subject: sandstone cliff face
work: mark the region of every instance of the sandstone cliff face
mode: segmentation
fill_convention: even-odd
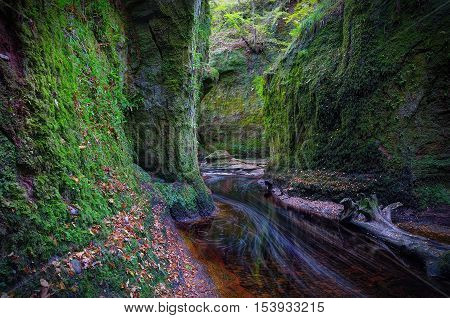
[[[103,228],[103,220],[146,200],[140,185],[144,172],[136,168],[134,161],[147,171],[158,173],[165,181],[146,180],[146,186],[155,190],[167,203],[173,216],[178,219],[194,219],[210,213],[214,208],[209,194],[200,177],[196,157],[195,107],[198,101],[199,83],[203,57],[207,50],[208,24],[207,1],[107,1],[62,1],[7,1],[0,4],[0,254],[0,289],[11,284],[33,266],[54,256],[85,245],[92,240],[91,228],[98,225]]]
[[[312,15],[308,24],[278,64],[266,77],[265,115],[271,146],[272,164],[274,168],[324,169],[381,173],[387,191],[394,197],[408,201],[413,196],[423,203],[449,203],[449,161],[448,124],[449,120],[448,97],[448,43],[449,9],[444,1],[328,1],[318,14]]]

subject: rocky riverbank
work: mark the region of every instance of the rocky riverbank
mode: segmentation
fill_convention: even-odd
[[[450,237],[448,210],[444,207],[439,210],[429,210],[420,211],[402,207],[401,203],[384,206],[375,199],[368,199],[369,192],[376,193],[377,177],[372,175],[349,175],[335,172],[313,171],[303,171],[295,175],[286,173],[272,174],[265,173],[265,165],[257,162],[251,162],[235,159],[225,151],[217,151],[206,157],[201,166],[204,177],[209,178],[214,175],[248,177],[259,177],[258,183],[273,199],[276,203],[288,209],[293,210],[326,220],[359,227],[364,232],[398,249],[423,261],[429,275],[434,276],[447,275],[449,245],[447,245]],[[352,208],[361,202],[369,204],[367,213],[363,208],[350,211],[345,202],[351,202]]]
[[[285,204],[292,207],[304,210],[316,215],[337,220],[342,207],[338,202],[345,198],[367,197],[375,193],[385,203],[391,203],[389,195],[383,195],[387,190],[380,189],[379,176],[371,174],[351,174],[323,171],[304,171],[281,173],[266,173],[263,178],[270,183],[276,197]],[[450,240],[450,207],[446,205],[438,205],[438,206],[422,208],[418,207],[402,206],[392,212],[392,221],[398,226],[406,231],[433,239],[448,244]]]
[[[219,150],[206,157],[204,161],[199,165],[203,176],[206,177],[213,175],[236,175],[252,177],[261,177],[264,175],[268,160],[264,159],[239,159],[232,157],[227,151]]]
[[[378,205],[378,200],[365,198],[355,202],[348,198],[338,203],[331,201],[311,200],[296,196],[290,196],[287,189],[280,189],[269,180],[259,179],[258,184],[265,188],[277,203],[289,209],[304,213],[327,220],[357,227],[364,232],[408,255],[416,257],[422,261],[429,276],[449,276],[450,262],[450,246],[448,242],[450,233],[448,225],[449,218],[447,213],[448,209],[444,208],[437,215],[428,210],[420,213],[407,208],[397,209],[403,205],[398,202],[387,206]]]

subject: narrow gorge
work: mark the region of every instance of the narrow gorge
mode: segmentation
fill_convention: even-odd
[[[94,0],[0,0],[0,294],[4,297],[446,297],[450,296],[450,168],[448,91],[450,2],[442,0]]]

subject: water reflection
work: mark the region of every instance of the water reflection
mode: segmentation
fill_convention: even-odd
[[[413,263],[406,264],[387,247],[359,233],[330,223],[321,223],[311,220],[299,213],[276,206],[270,199],[265,197],[253,179],[226,177],[217,177],[209,180],[208,185],[213,192],[219,211],[218,215],[210,221],[193,225],[183,231],[194,255],[205,264],[223,296],[227,297],[352,297],[356,296],[401,297],[426,297],[447,296],[449,289],[449,283],[429,280]]]

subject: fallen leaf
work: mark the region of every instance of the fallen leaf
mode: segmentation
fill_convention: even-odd
[[[70,180],[71,179],[77,183],[79,183],[79,179],[75,176],[70,176]]]
[[[40,283],[42,287],[46,287],[47,288],[49,287],[49,283],[44,279],[40,279]]]

